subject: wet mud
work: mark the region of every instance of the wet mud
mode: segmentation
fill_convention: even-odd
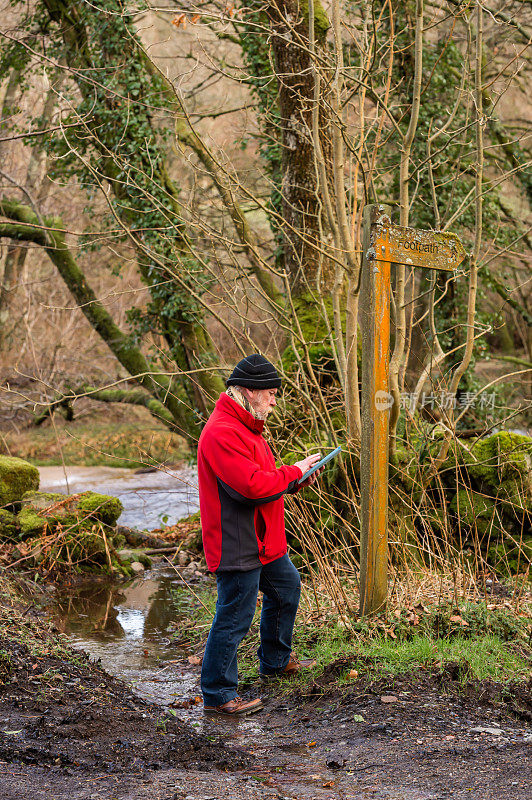
[[[242,720],[205,717],[195,700],[199,692],[199,668],[189,665],[186,649],[171,643],[167,578],[148,579],[107,594],[100,586],[57,597],[55,623],[68,632],[76,648],[68,657],[36,658],[21,641],[0,641],[0,653],[8,652],[0,667],[0,799],[59,800],[83,798],[94,800],[246,800],[268,798],[315,799],[444,800],[463,797],[478,800],[519,800],[532,794],[530,759],[532,703],[531,683],[505,687],[489,682],[462,685],[460,669],[449,664],[444,671],[421,671],[388,681],[369,682],[363,679],[342,687],[337,680],[349,665],[344,661],[334,662],[319,678],[296,690],[288,683],[243,685],[244,697],[264,696],[265,710]],[[80,652],[82,647],[91,651],[91,658]]]

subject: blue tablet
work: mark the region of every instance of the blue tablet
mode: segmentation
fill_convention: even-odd
[[[298,480],[298,484],[300,484],[304,481],[317,470],[326,464],[339,454],[342,448],[339,446],[334,450],[318,462],[309,470]]]

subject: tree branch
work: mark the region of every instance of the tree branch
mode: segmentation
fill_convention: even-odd
[[[120,329],[92,290],[66,244],[64,227],[60,218],[45,218],[46,229],[42,228],[36,215],[30,208],[14,200],[4,198],[0,198],[0,213],[14,222],[0,223],[0,237],[6,237],[20,241],[31,241],[43,247],[56,267],[85,317],[105,342],[127,372],[162,403],[169,411],[177,425],[187,428],[188,421],[185,406],[172,391],[171,380],[165,376],[154,374],[149,364],[139,349],[132,344],[130,338]]]
[[[121,403],[142,406],[148,409],[151,415],[174,432],[178,432],[176,426],[174,417],[166,407],[158,400],[140,389],[130,389],[132,390],[98,388],[86,385],[82,385],[76,389],[66,393],[60,398],[52,402],[40,413],[34,417],[34,424],[39,425],[59,407],[70,408],[72,401],[83,397],[107,403]]]

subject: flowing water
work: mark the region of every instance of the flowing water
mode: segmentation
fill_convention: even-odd
[[[100,659],[103,667],[110,673],[127,681],[140,696],[166,706],[176,698],[183,700],[196,692],[197,675],[184,668],[187,662],[187,651],[171,641],[174,626],[179,623],[179,610],[172,589],[182,583],[176,574],[147,572],[145,577],[140,577],[121,586],[96,583],[74,590],[63,590],[57,593],[55,614],[63,631],[68,634],[74,647],[83,649],[96,659]]]
[[[124,510],[119,521],[121,525],[142,530],[152,530],[165,524],[172,525],[180,519],[196,512],[199,508],[196,467],[186,466],[171,470],[159,470],[152,473],[139,473],[130,469],[101,466],[53,466],[39,468],[41,491],[47,491],[71,494],[90,490],[117,497],[121,500]]]

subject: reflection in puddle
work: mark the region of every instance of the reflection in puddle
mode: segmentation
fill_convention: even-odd
[[[128,682],[140,696],[166,706],[176,698],[184,699],[198,693],[198,674],[192,673],[186,663],[187,654],[182,647],[171,642],[169,626],[179,621],[180,613],[173,587],[180,584],[176,575],[151,577],[147,576],[118,587],[96,583],[77,590],[62,593],[57,595],[55,612],[59,627],[70,636],[73,646],[86,651],[92,658],[100,660],[103,667],[111,674]]]
[[[171,637],[180,619],[190,618],[190,606],[180,608],[180,595],[173,590],[183,585],[175,574],[156,573],[152,571],[126,584],[117,586],[94,583],[75,590],[64,590],[56,595],[55,619],[57,626],[68,635],[74,647],[86,651],[93,659],[100,660],[102,666],[108,673],[125,681],[140,697],[164,706],[169,706],[174,700],[183,701],[200,695],[199,670],[192,672],[187,662],[188,650],[172,641]],[[200,733],[229,735],[231,741],[242,741],[262,732],[259,720],[204,717],[201,703],[190,708],[173,710],[176,716],[187,721]]]

